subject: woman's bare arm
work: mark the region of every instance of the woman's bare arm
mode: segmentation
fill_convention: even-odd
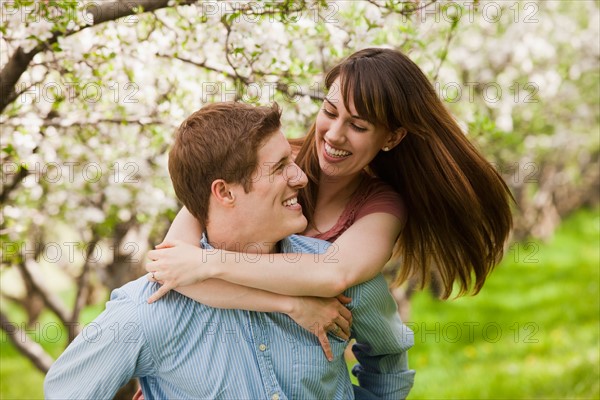
[[[345,340],[349,339],[352,320],[351,312],[344,306],[352,300],[344,296],[335,298],[299,297],[287,296],[238,285],[216,279],[208,279],[200,283],[177,288],[176,291],[198,302],[215,308],[228,309],[237,309],[261,312],[279,312],[287,315],[303,328],[317,336],[325,354],[330,361],[334,358],[327,335],[327,329],[337,324],[341,329],[337,335]]]
[[[208,280],[190,285],[178,287],[176,291],[198,302],[215,308],[230,309],[242,309],[250,311],[292,313],[296,311],[298,302],[295,298],[239,285],[216,279],[208,279]],[[200,247],[202,228],[199,222],[184,206],[177,215],[167,233],[163,242],[176,241],[187,243],[195,247]],[[152,297],[149,302],[155,302]],[[160,243],[159,248],[164,245]]]
[[[237,309],[261,312],[278,312],[286,314],[305,329],[316,335],[328,359],[332,360],[332,353],[327,334],[326,329],[334,324],[338,325],[342,329],[337,335],[346,340],[350,337],[351,313],[344,305],[350,299],[338,298],[292,297],[243,286],[217,279],[209,279],[202,282],[176,288],[178,292],[200,303],[214,308],[229,309]],[[174,240],[199,248],[202,231],[202,226],[184,206],[177,215],[167,234],[163,243]],[[150,302],[154,301],[151,297]]]
[[[147,264],[146,270],[156,272],[165,283],[153,297],[159,298],[173,288],[186,285],[209,278],[216,278],[242,285],[281,294],[296,296],[302,295],[328,297],[336,296],[349,287],[373,278],[390,258],[394,245],[402,227],[402,223],[398,218],[386,213],[376,213],[365,216],[356,222],[323,254],[296,254],[292,257],[280,254],[253,255],[252,258],[228,256],[228,252],[220,250],[205,250],[194,248],[183,243],[171,243],[172,247],[149,252],[149,258],[156,260]]]
[[[197,219],[188,211],[186,207],[183,207],[179,212],[170,227],[163,242],[176,240],[191,244],[191,245],[199,247],[202,233],[202,227]]]

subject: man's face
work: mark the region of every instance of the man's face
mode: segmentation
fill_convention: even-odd
[[[239,226],[243,233],[244,239],[250,242],[266,242],[275,243],[287,236],[304,231],[308,222],[302,212],[302,208],[297,201],[298,191],[307,184],[307,178],[303,171],[293,162],[291,155],[291,148],[281,131],[277,131],[264,142],[258,153],[258,165],[251,178],[252,187],[249,193],[245,193],[242,185],[233,185],[232,190],[235,196],[235,216],[236,220],[235,229]],[[251,248],[241,250],[247,252],[253,252]]]

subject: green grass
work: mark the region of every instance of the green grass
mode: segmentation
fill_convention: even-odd
[[[19,351],[12,345],[5,332],[1,330],[0,337],[0,399],[40,399],[44,397],[42,388],[44,376],[28,359],[20,355]],[[54,316],[47,311],[41,315],[39,322],[27,330],[30,338],[38,342],[49,354],[55,358],[59,356],[66,343],[66,338],[64,332],[55,330],[58,325]],[[13,321],[25,321],[25,314],[14,306],[8,309]],[[19,322],[19,327],[24,328]]]
[[[600,399],[599,343],[600,311],[599,278],[600,258],[600,218],[598,212],[583,210],[563,223],[549,243],[527,242],[515,245],[508,251],[504,261],[491,276],[479,295],[442,302],[434,299],[426,292],[415,294],[410,325],[415,332],[415,345],[410,354],[410,364],[418,372],[410,399],[555,399],[559,398]],[[27,399],[42,398],[43,375],[16,351],[2,331],[0,347],[0,399]],[[63,340],[55,343],[42,340],[42,345],[55,357],[63,347]],[[87,310],[83,317],[84,322],[89,321],[103,309],[101,305]],[[18,321],[22,318],[17,309],[10,308],[8,312]],[[42,315],[41,325],[53,321],[51,313]]]
[[[411,367],[417,370],[416,382],[409,398],[496,399],[534,398],[540,399],[559,398],[600,398],[599,348],[600,220],[598,212],[583,211],[564,222],[551,241],[547,243],[528,242],[513,246],[506,256],[504,261],[491,276],[479,295],[443,302],[433,299],[426,293],[418,293],[414,299],[410,325],[415,332],[415,346],[410,353]]]
[[[43,381],[45,375],[36,368],[27,358],[23,357],[13,345],[4,331],[0,329],[0,400],[17,399],[43,399]],[[57,358],[63,350],[67,342],[67,336],[65,330],[58,331],[55,327],[59,327],[56,317],[46,310],[40,317],[38,323],[28,329],[29,337],[39,343],[53,358]],[[82,325],[89,323],[104,309],[104,305],[100,304],[85,309],[81,316]],[[26,320],[24,311],[13,305],[8,305],[3,302],[2,307],[7,306],[6,311],[21,328],[21,322]]]

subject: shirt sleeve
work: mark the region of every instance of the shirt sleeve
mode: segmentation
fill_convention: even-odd
[[[402,323],[398,314],[396,303],[390,293],[386,282],[381,274],[373,279],[349,289],[345,294],[353,299],[349,306],[353,316],[352,334],[357,343],[351,348],[359,363],[353,370],[358,379],[360,386],[374,396],[381,399],[405,399],[413,385],[415,372],[408,367],[407,350],[414,345],[414,339],[412,331]],[[356,392],[357,398],[361,398],[360,392]]]
[[[50,368],[44,382],[44,391],[46,399],[112,399],[119,389],[133,377],[150,375],[154,368],[154,363],[144,337],[135,304],[126,294],[123,289],[118,289],[113,292],[104,312],[94,321],[87,325]]]

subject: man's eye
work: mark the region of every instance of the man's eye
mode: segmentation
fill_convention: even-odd
[[[279,164],[273,169],[274,173],[278,173],[282,172],[285,167],[285,165],[283,164]]]

